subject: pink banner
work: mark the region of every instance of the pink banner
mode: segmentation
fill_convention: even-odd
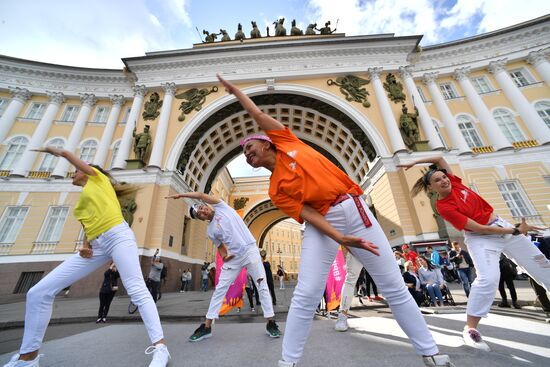
[[[336,309],[339,305],[341,300],[341,292],[345,279],[346,274],[345,265],[345,259],[343,255],[342,247],[339,247],[336,257],[331,266],[329,271],[327,280],[325,293],[327,308],[328,311]]]
[[[247,280],[247,273],[246,268],[243,268],[241,272],[237,277],[234,282],[229,288],[225,296],[224,301],[220,310],[218,314],[222,315],[228,312],[235,307],[242,307],[242,300],[244,288]],[[219,278],[223,264],[223,261],[218,251],[216,254],[216,266],[215,285],[218,285]]]

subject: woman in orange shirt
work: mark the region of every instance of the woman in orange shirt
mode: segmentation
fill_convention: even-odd
[[[303,354],[303,349],[310,330],[316,306],[322,297],[329,269],[335,257],[339,244],[347,246],[353,254],[367,269],[387,299],[397,321],[411,340],[418,354],[423,356],[427,366],[451,366],[448,355],[438,355],[438,348],[414,300],[406,288],[389,243],[378,223],[361,197],[363,190],[343,172],[322,155],[298,139],[290,130],[258,108],[253,101],[231,83],[218,76],[220,81],[229,93],[234,94],[244,108],[267,135],[257,135],[249,136],[241,142],[247,162],[254,167],[264,167],[271,171],[269,195],[274,205],[300,223],[307,222],[303,241],[298,282],[289,309],[283,343],[282,359],[278,366],[295,366]]]

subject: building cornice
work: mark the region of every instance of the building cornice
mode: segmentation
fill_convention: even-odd
[[[67,96],[76,96],[80,93],[93,93],[100,98],[108,98],[109,94],[119,94],[128,97],[132,97],[132,83],[127,75],[121,70],[82,68],[44,63],[13,58],[0,55],[0,89],[7,89],[15,87],[26,88],[33,94],[45,94],[46,90],[54,92],[61,92]]]

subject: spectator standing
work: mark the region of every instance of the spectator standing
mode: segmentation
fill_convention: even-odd
[[[405,264],[407,260],[403,257],[403,253],[399,251],[395,250],[397,251],[394,251],[394,255],[396,259],[396,261],[401,271],[401,273],[404,273],[405,271]]]
[[[285,272],[281,265],[278,265],[277,276],[279,277],[280,289],[285,289],[284,282]]]
[[[529,277],[529,281],[531,286],[535,292],[538,301],[542,307],[548,318],[550,318],[550,305],[550,301],[548,297],[546,289],[538,283],[531,277]],[[550,260],[550,237],[543,237],[538,240],[538,247],[542,254],[543,253],[547,260]],[[549,322],[550,319],[547,319],[547,322]]]
[[[430,263],[436,268],[440,268],[440,256],[438,252],[439,251],[433,251],[433,250],[432,246],[427,246],[426,251],[427,252]]]
[[[185,292],[187,285],[188,280],[187,279],[187,271],[188,270],[184,269],[181,275],[181,284],[180,293]]]
[[[201,291],[205,292],[208,291],[209,274],[208,267],[208,266],[203,265],[203,266],[201,269]]]
[[[266,276],[266,278],[268,286],[272,300],[273,305],[276,305],[276,297],[274,289],[273,273],[272,272],[270,263],[268,262],[266,258],[267,254],[265,250],[261,250],[260,253]]]
[[[192,277],[193,279],[192,273],[190,268],[188,268],[187,271],[186,275],[187,279],[185,291],[191,291],[192,289]]]
[[[164,266],[160,260],[159,254],[159,250],[158,248],[152,258],[151,267],[148,278],[151,294],[155,303],[159,300],[159,296],[161,284],[161,274],[163,270]]]
[[[98,317],[95,323],[106,323],[107,319],[106,319],[110,306],[115,294],[118,289],[118,280],[120,276],[118,272],[114,263],[111,263],[109,268],[105,271],[104,275],[104,279],[102,285],[100,289],[99,296],[100,304],[98,312]]]
[[[472,281],[473,283],[473,271],[474,265],[471,257],[468,251],[462,249],[460,244],[454,240],[452,243],[453,250],[449,251],[449,260],[453,262],[456,268],[464,290],[467,297],[469,297],[471,286]]]
[[[416,271],[417,269],[417,260],[418,254],[410,249],[409,245],[405,244],[402,246],[403,257],[404,257],[406,261],[411,261],[411,262],[415,268]]]
[[[513,307],[517,309],[522,309],[517,302],[517,295],[514,283],[513,281],[517,275],[517,265],[508,258],[503,254],[501,252],[499,263],[500,273],[499,288],[499,292],[501,296],[501,302],[497,305],[500,307],[505,307],[509,308],[510,306],[507,300],[507,297],[504,284],[508,287]]]

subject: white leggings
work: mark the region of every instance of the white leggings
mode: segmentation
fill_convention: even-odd
[[[367,268],[378,288],[385,296],[396,320],[411,341],[417,353],[421,355],[433,355],[438,353],[438,348],[414,300],[406,287],[390,245],[378,223],[361,198],[361,202],[372,224],[370,228],[365,227],[353,200],[349,199],[331,208],[325,216],[334,228],[347,235],[361,237],[374,243],[379,246],[380,257],[365,250],[351,248],[353,255]],[[283,341],[282,357],[284,361],[297,363],[302,355],[311,327],[315,310],[323,294],[329,269],[336,255],[338,244],[308,223],[304,233],[298,282],[295,289],[288,314]]]
[[[270,318],[274,316],[273,305],[266,278],[265,270],[260,256],[258,247],[252,246],[245,254],[238,256],[223,264],[219,279],[211,299],[206,318],[211,319],[217,319],[219,316],[219,311],[228,290],[242,270],[245,267],[255,283],[258,291],[264,318]]]
[[[345,311],[345,312],[349,311],[353,297],[355,287],[363,266],[349,251],[346,256],[346,274],[345,281],[342,288],[341,295],[340,312]]]
[[[30,290],[27,294],[24,334],[20,350],[20,354],[32,352],[39,349],[52,313],[52,307],[55,295],[65,288],[88,275],[112,259],[116,266],[122,281],[133,303],[137,305],[152,343],[157,342],[163,338],[163,333],[157,309],[143,279],[138,256],[138,251],[134,234],[127,224],[123,222],[105,232],[91,242],[94,257],[86,259],[77,254],[69,258],[54,269]]]
[[[482,235],[469,232],[465,232],[465,243],[475,265],[477,277],[471,286],[467,307],[467,314],[476,317],[485,317],[489,311],[495,296],[500,277],[499,259],[502,252],[527,271],[529,275],[548,291],[550,287],[550,262],[526,236],[520,235],[515,236],[509,235]],[[513,226],[499,217],[492,225],[508,228]]]

